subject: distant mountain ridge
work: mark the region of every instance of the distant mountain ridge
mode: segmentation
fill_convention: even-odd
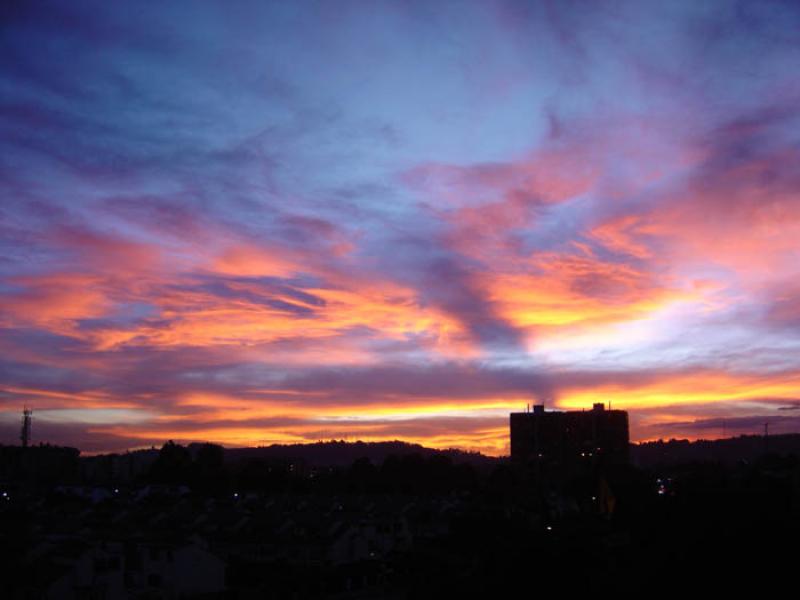
[[[256,459],[290,461],[294,460],[303,461],[307,466],[314,467],[334,466],[345,467],[350,466],[356,460],[364,458],[377,465],[383,463],[388,456],[396,456],[419,455],[426,458],[437,456],[447,457],[454,463],[462,463],[474,466],[492,466],[500,459],[475,452],[471,452],[455,449],[436,449],[400,441],[360,442],[333,441],[303,444],[275,445],[247,448],[224,448],[225,462],[236,462],[248,459]],[[188,449],[193,452],[203,444],[189,444]]]
[[[631,445],[631,459],[634,464],[643,467],[701,461],[716,461],[727,464],[732,464],[743,461],[752,461],[768,453],[800,456],[800,434],[764,435],[745,435],[715,440],[677,440],[645,442]]]
[[[225,462],[234,463],[249,459],[258,459],[284,462],[299,461],[310,467],[350,467],[357,459],[365,458],[376,465],[382,464],[388,456],[401,456],[418,455],[424,458],[439,456],[449,458],[453,463],[484,467],[489,467],[507,461],[509,457],[496,457],[455,449],[436,449],[396,440],[375,442],[333,440],[321,442],[241,448],[221,447]],[[754,460],[767,453],[800,456],[800,433],[764,436],[760,435],[747,435],[715,440],[699,440],[673,439],[630,444],[630,456],[632,464],[645,468],[653,466],[702,461],[716,461],[728,464]],[[81,460],[92,460],[107,456],[134,456],[145,462],[155,460],[160,451],[156,447],[123,453],[115,453],[81,456]],[[186,446],[192,456],[208,443],[193,442]],[[8,452],[22,450],[17,446],[0,446]],[[39,454],[38,446],[33,446],[31,451]]]

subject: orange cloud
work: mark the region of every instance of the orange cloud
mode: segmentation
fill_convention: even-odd
[[[73,329],[71,324],[75,319],[98,317],[103,315],[113,305],[104,288],[104,280],[100,276],[66,272],[57,274],[14,278],[10,283],[22,289],[18,292],[0,297],[0,311],[3,326],[34,325],[60,333],[68,334]]]
[[[278,248],[266,249],[248,245],[239,245],[227,248],[211,260],[209,270],[218,274],[247,277],[261,277],[265,276],[288,277],[303,271],[301,261],[290,257],[287,252]]]
[[[639,271],[630,265],[606,262],[591,257],[550,253],[539,255],[530,260],[528,272],[488,274],[483,282],[491,299],[500,307],[501,314],[520,328],[553,327],[580,324],[588,326],[600,323],[619,322],[642,318],[672,302],[694,297],[691,291],[658,283],[650,274]]]

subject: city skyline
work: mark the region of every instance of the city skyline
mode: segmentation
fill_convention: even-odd
[[[709,438],[748,433],[800,432],[800,174],[799,9],[787,3],[357,2],[242,3],[178,2],[167,6],[14,2],[0,9],[0,444],[18,443],[23,406],[34,408],[34,439],[105,452],[175,442],[209,441],[234,446],[313,442],[319,439],[402,440],[436,448],[456,447],[496,455],[508,454],[508,414],[535,403],[566,411],[601,402],[629,412],[631,441],[676,437]]]

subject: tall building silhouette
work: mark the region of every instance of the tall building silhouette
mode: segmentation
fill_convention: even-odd
[[[628,412],[619,410],[606,410],[602,403],[595,403],[590,411],[545,411],[544,405],[534,405],[530,411],[510,414],[511,459],[517,463],[540,462],[549,464],[602,463],[623,463],[628,461],[629,449]]]

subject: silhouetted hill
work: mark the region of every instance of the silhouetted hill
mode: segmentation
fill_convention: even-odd
[[[727,464],[732,464],[742,461],[750,462],[767,453],[800,456],[800,434],[782,434],[766,437],[758,435],[747,435],[717,440],[699,440],[695,441],[681,440],[657,441],[631,445],[631,458],[634,463],[642,467],[702,461],[716,461]]]
[[[402,456],[416,454],[424,457],[445,456],[451,459],[454,463],[469,464],[477,467],[494,465],[499,459],[474,452],[467,452],[455,449],[439,450],[399,441],[373,442],[362,442],[329,441],[306,444],[276,445],[252,448],[226,448],[224,452],[226,462],[235,462],[252,458],[286,461],[298,460],[311,467],[338,466],[344,467],[349,466],[359,459],[365,458],[377,465],[382,464],[389,455]],[[196,445],[190,445],[190,451]]]
[[[47,444],[41,444],[28,447],[0,445],[0,481],[15,481],[41,485],[47,485],[57,482],[73,481],[77,479],[79,471],[79,450],[75,448],[58,446]]]

